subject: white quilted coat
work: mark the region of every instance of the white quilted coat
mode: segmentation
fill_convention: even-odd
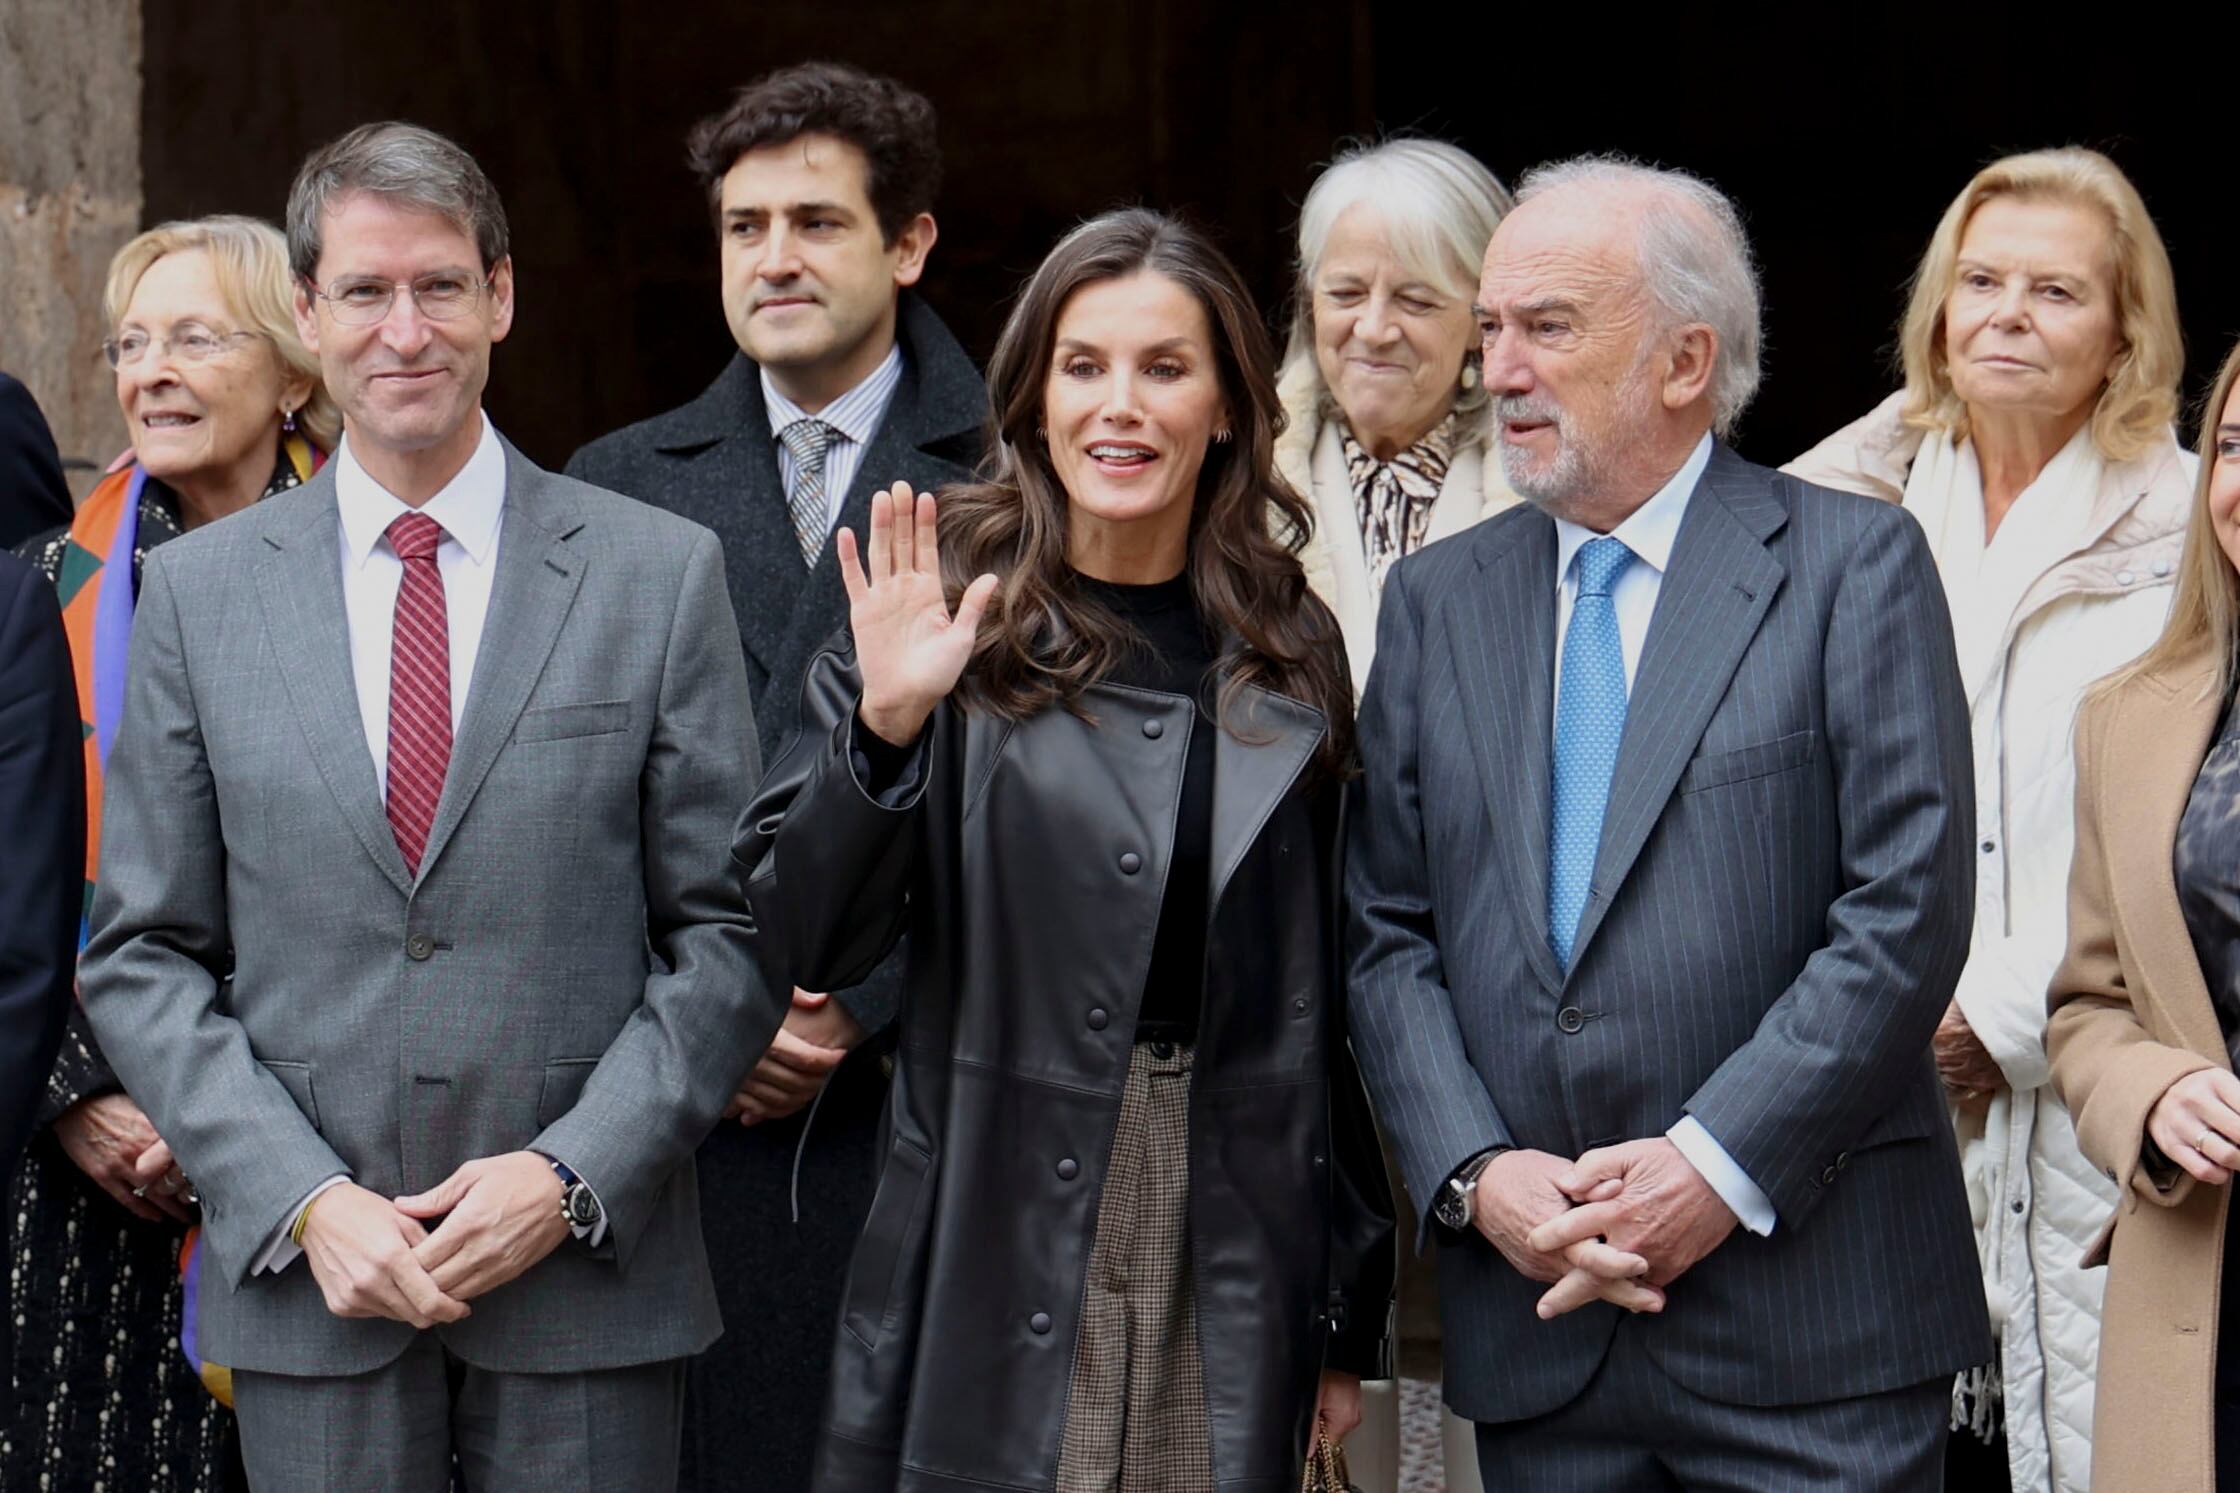
[[[2001,525],[2031,524],[2044,539],[2026,586],[1985,596],[1984,605],[2013,602],[2005,617],[1979,619],[2004,630],[1964,680],[1972,710],[1978,807],[1976,920],[1972,949],[1955,998],[2008,1081],[1984,1115],[1955,1114],[1994,1330],[1999,1337],[2013,1487],[2020,1493],[2085,1493],[2089,1486],[2090,1443],[2103,1271],[2081,1269],[2079,1259],[2113,1207],[2113,1187],[2079,1153],[2069,1116],[2049,1087],[2044,1038],[2046,988],[2065,947],[2067,879],[2074,832],[2073,725],[2087,687],[2151,646],[2166,617],[2192,494],[2194,461],[2171,439],[2144,457],[2121,463],[2090,462],[2098,483],[2070,494],[2031,492]],[[1923,434],[1903,427],[1894,396],[1785,468],[1809,481],[1899,502]]]

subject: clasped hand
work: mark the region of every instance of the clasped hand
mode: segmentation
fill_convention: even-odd
[[[302,1233],[302,1248],[331,1313],[343,1317],[383,1317],[423,1328],[469,1316],[469,1301],[517,1277],[553,1251],[570,1232],[560,1212],[561,1184],[546,1158],[527,1151],[469,1161],[432,1190],[392,1201],[346,1181],[319,1196]],[[442,1219],[431,1233],[426,1220]]]
[[[1730,1209],[1670,1141],[1661,1137],[1592,1150],[1572,1163],[1543,1151],[1505,1151],[1486,1167],[1473,1194],[1476,1227],[1522,1275],[1551,1285],[1538,1304],[1539,1317],[1548,1320],[1600,1298],[1635,1312],[1662,1311],[1666,1287],[1723,1241],[1738,1221]]]

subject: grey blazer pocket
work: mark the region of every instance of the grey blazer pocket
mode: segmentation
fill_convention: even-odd
[[[624,730],[629,722],[629,701],[613,701],[561,705],[525,710],[518,721],[512,739],[517,743],[529,743],[614,733]]]
[[[1678,792],[1687,794],[1731,783],[1775,775],[1811,761],[1815,753],[1817,734],[1811,730],[1804,730],[1769,741],[1719,753],[1697,756],[1689,764],[1679,782]]]
[[[313,1085],[311,1065],[307,1062],[287,1060],[261,1060],[265,1068],[280,1082],[315,1129],[320,1129],[320,1118]]]
[[[575,1106],[590,1075],[600,1060],[596,1057],[553,1060],[545,1064],[537,1113],[539,1128],[554,1124]]]
[[[891,1314],[893,1287],[907,1244],[920,1230],[929,1192],[927,1184],[932,1158],[909,1141],[897,1138],[878,1186],[849,1272],[844,1307],[844,1326],[865,1349],[873,1349]]]

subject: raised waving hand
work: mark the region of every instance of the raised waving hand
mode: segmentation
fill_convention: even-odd
[[[937,502],[931,493],[915,495],[904,481],[872,497],[867,556],[860,556],[854,531],[842,528],[837,537],[839,565],[851,608],[851,625],[863,688],[859,714],[865,726],[894,746],[911,744],[938,704],[955,686],[969,658],[979,623],[998,582],[993,574],[981,574],[966,588],[952,617],[942,584],[937,534]]]

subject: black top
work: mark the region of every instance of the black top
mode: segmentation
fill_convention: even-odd
[[[2228,701],[2218,736],[2196,776],[2176,837],[2173,868],[2180,902],[2194,948],[2229,1050],[2240,1035],[2240,869],[2240,752],[2240,716]]]
[[[1203,987],[1211,858],[1215,734],[1209,676],[1217,653],[1203,626],[1185,574],[1154,585],[1124,585],[1078,576],[1083,593],[1105,603],[1135,628],[1148,646],[1132,651],[1107,678],[1109,683],[1188,696],[1197,706],[1190,733],[1171,861],[1138,1021],[1137,1040],[1188,1043],[1196,1038]]]

